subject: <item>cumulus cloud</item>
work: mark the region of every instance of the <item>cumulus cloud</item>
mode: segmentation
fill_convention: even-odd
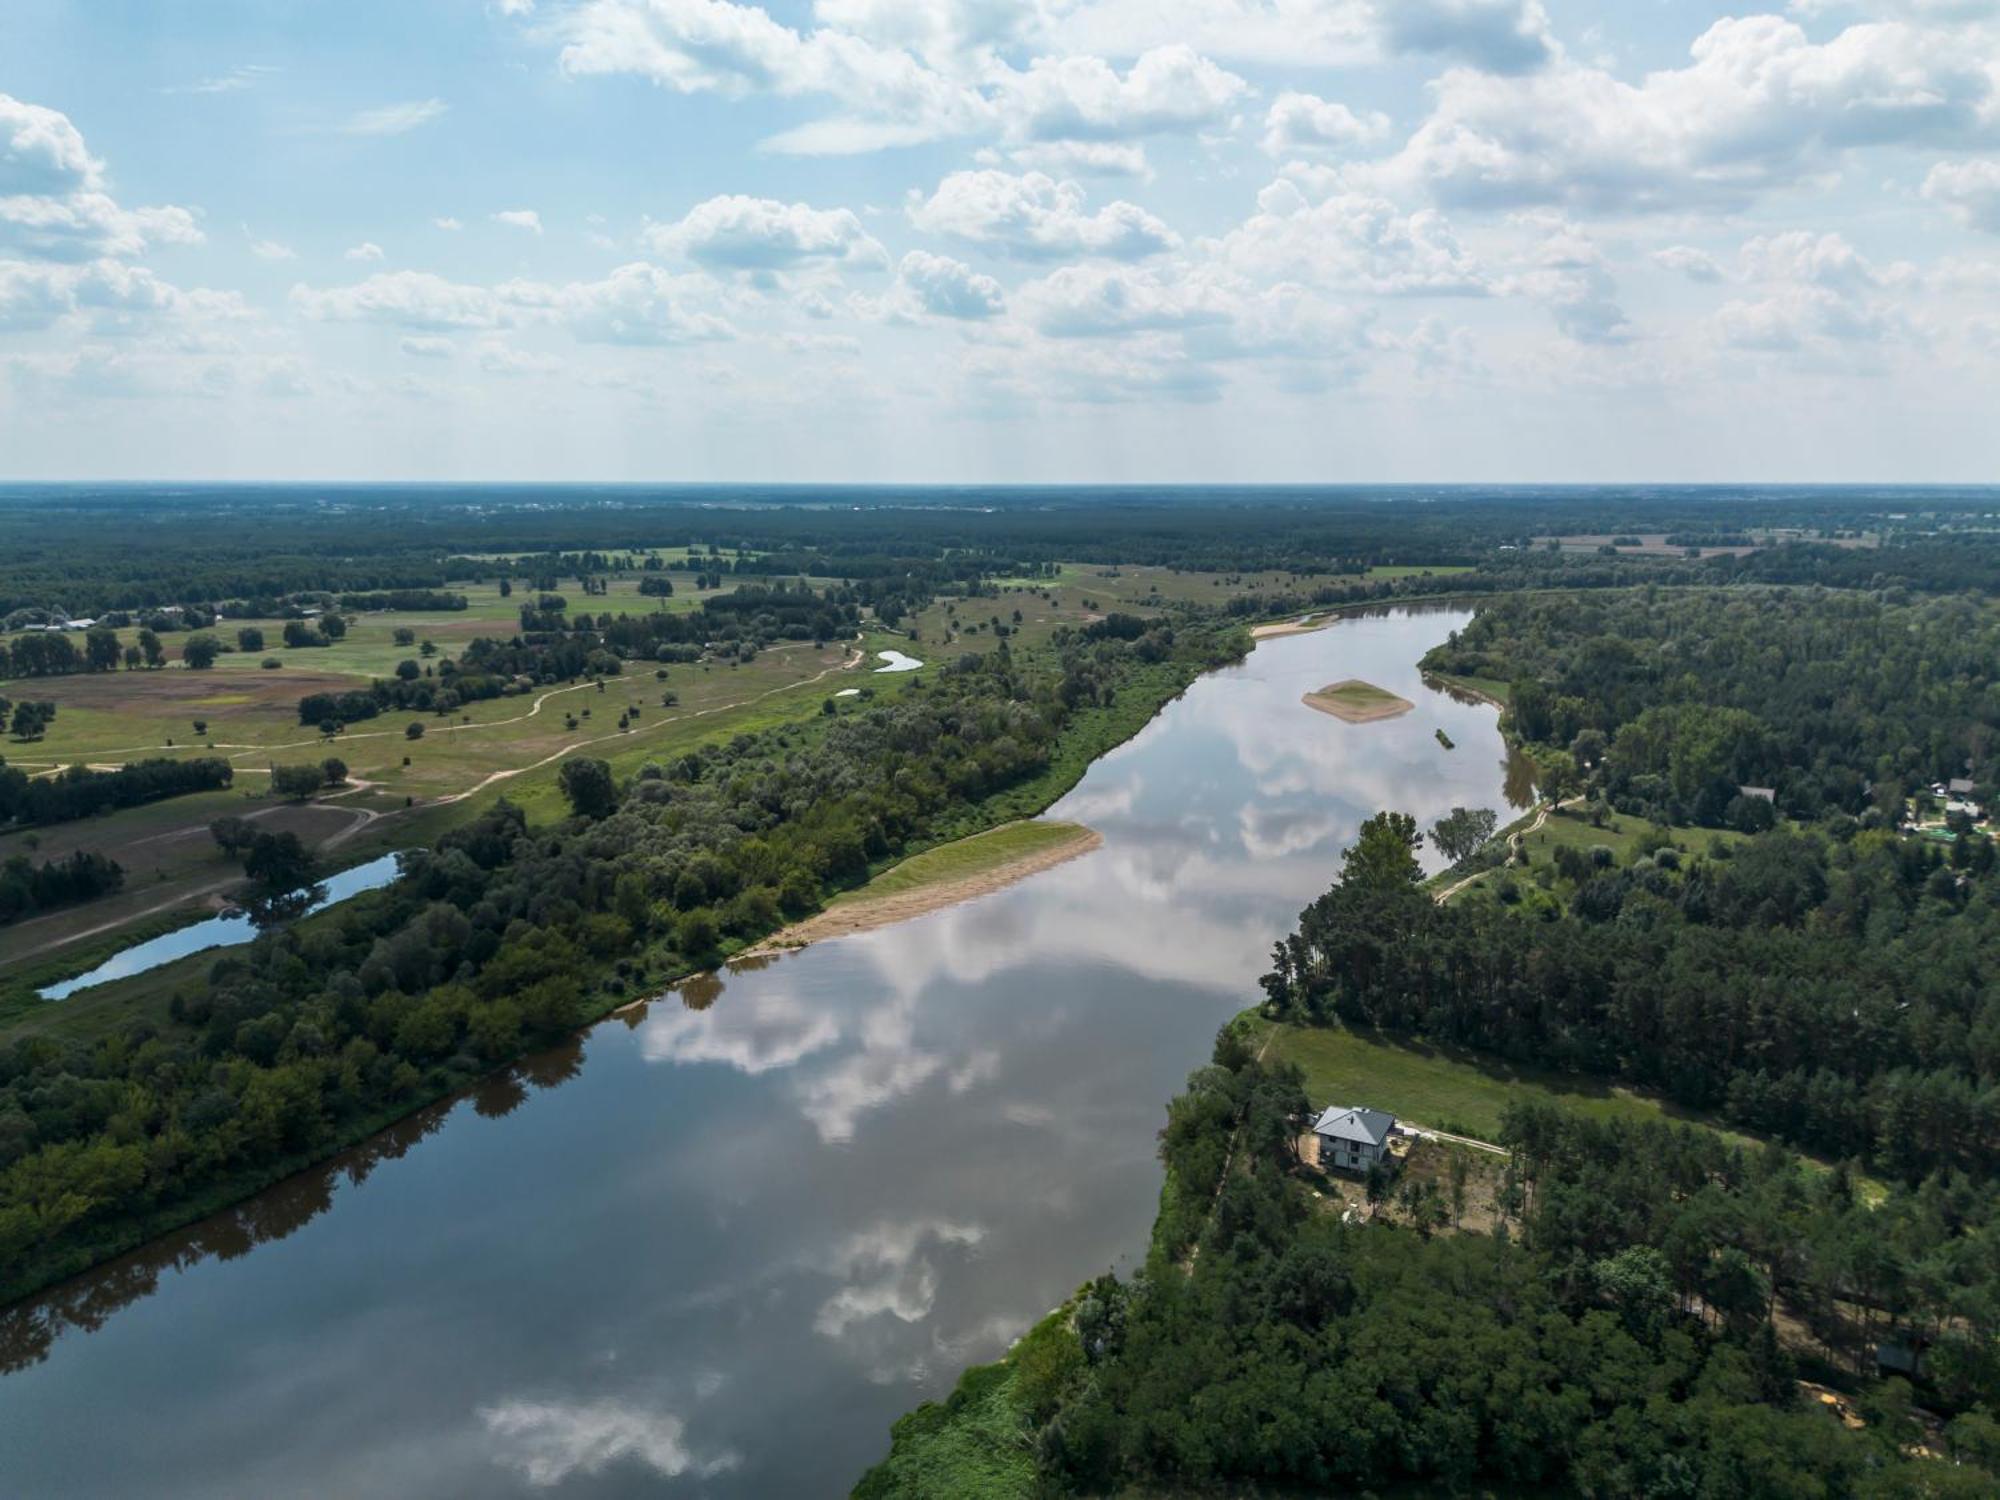
[[[1557,215],[1526,216],[1523,222],[1541,234],[1527,269],[1510,277],[1503,289],[1546,304],[1560,332],[1577,343],[1592,345],[1622,344],[1633,337],[1634,330],[1617,298],[1617,288],[1602,251],[1579,226]]]
[[[366,137],[382,137],[403,134],[435,121],[447,112],[448,106],[440,99],[430,98],[423,100],[402,102],[359,111],[348,118],[340,128],[342,134]]]
[[[1274,156],[1287,156],[1305,152],[1346,149],[1371,144],[1387,136],[1391,123],[1386,115],[1374,110],[1360,115],[1344,104],[1302,92],[1288,91],[1279,95],[1266,114],[1262,149]]]
[[[1015,165],[1067,178],[1076,176],[1150,178],[1152,172],[1144,146],[1140,144],[1102,141],[1045,141],[1029,143],[1015,148],[1007,154]],[[979,153],[976,159],[983,164],[996,164],[1003,159],[999,152],[989,149]]]
[[[961,261],[919,250],[907,253],[898,267],[898,283],[910,293],[916,305],[924,312],[934,316],[966,320],[982,320],[997,316],[1005,309],[1005,294],[996,279],[978,272]]]
[[[1256,213],[1213,245],[1216,257],[1236,273],[1264,286],[1289,280],[1382,295],[1479,295],[1488,290],[1488,276],[1458,243],[1446,218],[1432,209],[1406,214],[1389,200],[1370,194],[1337,190],[1316,201],[1291,178],[1279,178],[1259,193]]]
[[[1020,289],[1020,300],[1030,322],[1040,333],[1057,338],[1106,337],[1145,331],[1179,330],[1227,320],[1228,312],[1198,285],[1176,275],[1132,266],[1100,264],[1064,267]]]
[[[1444,56],[1492,73],[1509,74],[1536,70],[1555,56],[1548,18],[1539,0],[1383,0],[1375,9],[1384,42],[1390,51]]]
[[[83,331],[99,336],[122,335],[152,330],[170,319],[181,324],[184,332],[202,322],[247,320],[252,314],[243,299],[233,292],[181,289],[163,280],[148,269],[107,259],[84,265],[0,261],[0,329],[23,331],[52,327],[59,319],[74,318]]]
[[[63,195],[96,190],[103,185],[103,164],[89,154],[82,135],[64,113],[0,93],[0,196],[29,195]]]
[[[384,251],[379,245],[372,242],[361,242],[343,252],[343,259],[356,262],[378,262],[384,259]]]
[[[405,336],[399,342],[399,349],[405,356],[427,359],[448,359],[456,353],[456,346],[451,339],[439,336]]]
[[[690,1449],[683,1420],[669,1413],[653,1412],[613,1399],[581,1403],[516,1399],[481,1408],[477,1414],[494,1446],[494,1460],[518,1471],[532,1487],[553,1488],[578,1475],[593,1476],[618,1463],[638,1463],[664,1479],[692,1475],[707,1479],[735,1468],[741,1459],[729,1451],[701,1457]]]
[[[434,217],[431,222],[435,228],[448,232],[456,232],[462,230],[463,226],[462,221],[454,217],[446,216]]]
[[[0,254],[45,261],[85,262],[101,258],[131,259],[155,244],[198,244],[203,238],[192,212],[177,206],[122,208],[105,190],[104,165],[89,153],[82,134],[62,112],[0,93]]]
[[[1180,238],[1162,222],[1136,205],[1118,200],[1093,213],[1085,211],[1085,192],[1076,182],[1059,182],[1040,172],[1016,174],[986,169],[950,173],[927,199],[913,191],[906,211],[913,226],[924,232],[948,236],[1022,259],[1059,259],[1086,255],[1131,261],[1175,247]]]
[[[1913,336],[1914,331],[1889,292],[1913,280],[1913,269],[1904,265],[1876,266],[1840,234],[1792,231],[1746,241],[1739,256],[1742,277],[1757,293],[1724,304],[1709,320],[1708,329],[1724,346],[1753,352],[1805,356],[1824,363],[1847,359],[1890,341]]]
[[[1134,63],[1123,73],[1102,57],[1069,51],[1033,51],[1022,66],[1002,59],[995,49],[1043,35],[1041,15],[1033,8],[976,0],[919,5],[907,0],[823,0],[814,13],[822,24],[806,32],[784,25],[760,7],[723,0],[587,0],[556,22],[562,68],[572,76],[635,74],[683,93],[825,98],[837,112],[781,133],[765,143],[771,149],[799,154],[843,154],[975,134],[1026,140],[1103,140],[1212,128],[1249,85],[1177,39],[1127,51]]]
[[[1026,135],[1037,140],[1110,140],[1161,133],[1194,131],[1223,123],[1232,105],[1248,91],[1248,84],[1181,43],[1147,50],[1124,75],[1100,58],[1085,56],[1035,58],[1024,73],[1009,78],[1004,92],[1008,118]]]
[[[293,260],[297,258],[296,251],[288,245],[270,239],[253,239],[249,245],[250,252],[259,259],[276,262]]]
[[[706,278],[676,274],[643,261],[619,267],[600,280],[554,283],[514,280],[491,286],[454,282],[433,273],[413,271],[381,272],[353,285],[329,288],[293,287],[292,302],[302,316],[315,321],[374,324],[418,334],[491,331],[537,324],[560,325],[580,342],[638,346],[689,344],[734,338],[735,330],[713,307],[715,287]]]
[[[544,232],[538,212],[531,209],[514,209],[498,211],[492,215],[493,221],[504,226],[528,231],[539,236]]]
[[[1713,283],[1722,281],[1726,275],[1719,263],[1708,253],[1695,247],[1676,245],[1662,248],[1651,253],[1651,260],[1664,269],[1675,272],[1694,282]]]
[[[1452,69],[1436,82],[1434,110],[1383,170],[1384,180],[1426,189],[1446,204],[1498,208],[1551,204],[1607,212],[1735,206],[1826,168],[1852,147],[1926,143],[1970,148],[2000,142],[2000,78],[1987,56],[1961,45],[1950,31],[1895,22],[1853,26],[1824,43],[1813,42],[1798,24],[1771,15],[1719,20],[1694,43],[1689,66],[1650,73],[1633,85],[1599,69],[1562,61],[1534,73],[1509,78],[1467,68]]]
[[[2000,163],[1990,158],[1956,163],[1940,163],[1930,170],[1921,190],[1925,199],[1940,203],[1961,225],[2000,235]]]
[[[887,253],[849,208],[818,210],[807,204],[729,194],[700,202],[675,224],[649,224],[642,237],[657,254],[681,256],[713,269],[767,273],[790,270],[809,265],[878,268],[887,266]]]
[[[452,282],[434,273],[404,270],[378,273],[352,286],[321,289],[299,286],[292,289],[292,302],[303,315],[316,321],[381,324],[421,332],[495,328],[516,318],[518,310],[492,288]]]
[[[620,267],[599,281],[571,283],[558,290],[549,304],[580,341],[633,346],[675,345],[730,340],[737,334],[726,318],[711,309],[714,288],[703,278],[676,275],[648,263],[637,262]]]

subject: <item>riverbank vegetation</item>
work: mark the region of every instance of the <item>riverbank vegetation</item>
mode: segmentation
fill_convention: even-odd
[[[208,1205],[211,1184],[245,1185],[379,1125],[385,1111],[414,1108],[658,984],[742,949],[916,847],[1046,806],[1090,762],[1198,674],[1241,651],[1241,632],[1221,625],[1148,628],[1132,641],[1074,633],[1049,651],[968,655],[898,692],[644,766],[621,784],[608,765],[585,757],[565,763],[571,816],[539,826],[504,801],[407,856],[397,883],[184,970],[165,1015],[86,1042],[34,1031],[0,1051],[0,1259],[15,1294],[123,1248],[186,1205]]]

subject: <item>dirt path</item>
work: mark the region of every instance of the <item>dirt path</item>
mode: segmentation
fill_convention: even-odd
[[[240,883],[242,877],[236,876],[179,893],[168,899],[111,921],[70,933],[62,937],[13,955],[9,962],[21,962],[55,950],[81,940],[113,931],[151,916],[170,911],[206,897],[223,893]]]
[[[796,951],[815,942],[824,942],[885,927],[989,894],[1099,848],[1104,841],[1097,831],[1080,828],[1075,836],[1060,843],[1024,854],[984,871],[891,894],[869,897],[865,887],[848,900],[784,929],[738,957],[758,958]]]
[[[1490,871],[1482,870],[1466,876],[1439,893],[1435,898],[1438,904],[1442,905],[1461,890],[1474,883]],[[1557,809],[1558,804],[1544,803],[1539,807],[1534,822],[1525,829],[1517,830],[1517,835],[1524,839],[1542,828],[1551,812]],[[1573,797],[1561,806],[1573,805],[1583,799]]]
[[[1511,1153],[1497,1144],[1440,1130],[1411,1121],[1399,1120],[1398,1127],[1405,1131],[1417,1133],[1448,1143],[1459,1145],[1502,1157],[1509,1157]]]

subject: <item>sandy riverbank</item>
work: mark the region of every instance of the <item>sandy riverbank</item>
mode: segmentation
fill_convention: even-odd
[[[758,958],[794,951],[807,945],[878,929],[982,896],[1095,850],[1104,842],[1100,833],[1079,824],[1012,824],[920,856],[888,872],[877,882],[836,901],[830,908],[783,929],[737,959]],[[980,842],[1029,826],[1048,830],[1048,837],[1032,847],[964,870],[899,882],[898,874],[931,859],[948,866],[952,850],[975,850]]]
[[[1289,621],[1253,626],[1250,633],[1254,641],[1312,632],[1323,628],[1334,617],[1326,616],[1320,618]]]

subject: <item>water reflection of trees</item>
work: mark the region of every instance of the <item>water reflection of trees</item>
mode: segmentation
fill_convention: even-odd
[[[129,1253],[0,1312],[0,1374],[22,1370],[47,1359],[58,1339],[68,1334],[95,1332],[119,1311],[156,1292],[165,1273],[183,1270],[209,1259],[232,1260],[297,1231],[331,1207],[341,1182],[359,1187],[381,1163],[398,1159],[441,1128],[460,1103],[468,1101],[482,1118],[503,1118],[526,1100],[530,1089],[553,1089],[579,1074],[584,1048],[581,1037],[485,1078],[461,1093],[437,1101],[323,1163],[288,1178],[217,1214],[170,1232]]]

